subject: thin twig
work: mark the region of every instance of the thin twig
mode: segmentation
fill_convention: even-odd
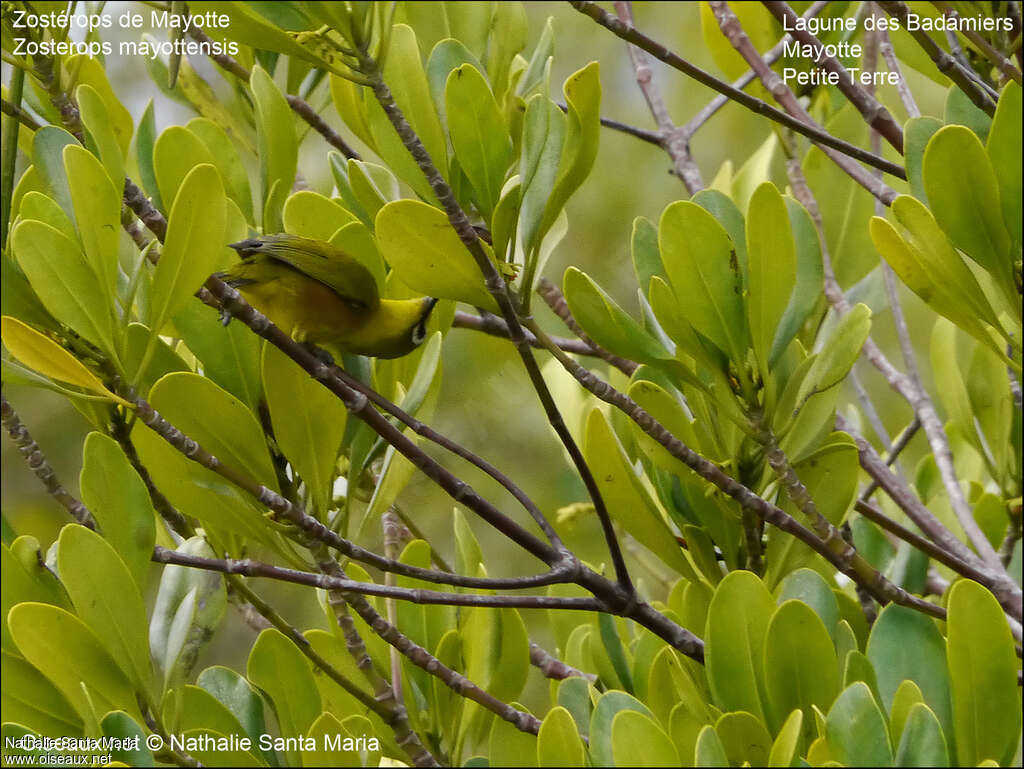
[[[919,117],[921,114],[911,91],[902,72],[902,68],[894,50],[887,30],[878,30],[879,36],[879,50],[886,64],[888,71],[896,75],[896,89],[902,103],[910,118]]]
[[[797,123],[824,131],[801,105],[795,95],[778,74],[765,64],[736,16],[725,2],[720,0],[709,4],[725,37],[755,71],[764,86],[774,98]],[[847,156],[852,154],[837,150],[833,146],[817,140],[816,136],[811,136],[826,155],[848,175],[886,205],[890,205],[897,195],[894,190],[875,178],[864,168]],[[876,163],[871,163],[875,167],[887,172]],[[867,152],[869,157],[876,157],[873,153]]]
[[[285,97],[291,109],[298,115],[330,144],[337,149],[347,158],[359,159],[359,155],[317,112],[308,102],[296,95],[289,94]],[[248,84],[251,78],[251,71],[228,54],[211,52],[208,56],[226,71]],[[201,42],[213,43],[212,39],[200,28],[190,24],[187,31],[194,40]]]
[[[910,423],[891,444],[889,449],[886,454],[885,463],[888,466],[892,466],[900,454],[920,428],[920,421],[915,413],[913,420]],[[859,497],[860,501],[866,502],[879,487],[877,482],[873,479]]]
[[[720,93],[703,108],[683,127],[683,131],[691,137],[723,106],[730,101],[729,96]],[[784,54],[786,45],[791,38],[787,32],[776,45],[761,57],[765,64],[769,66],[775,63]],[[736,90],[744,90],[757,76],[753,69],[749,69],[730,85]],[[817,17],[827,4],[827,0],[817,0],[800,16],[804,20]]]
[[[863,353],[879,370],[890,385],[908,401],[923,427],[954,511],[969,540],[986,564],[992,568],[1005,572],[997,554],[973,517],[956,476],[949,442],[930,396],[920,383],[896,369],[870,336],[863,345]],[[815,198],[808,185],[798,162],[791,160],[786,165],[794,195],[808,211],[818,232],[823,258],[825,277],[824,291],[830,303],[840,316],[849,310],[849,303],[835,279],[824,233],[820,211]]]
[[[965,28],[959,30],[1005,77],[1013,80],[1019,84],[1022,84],[1022,72],[1016,68],[1010,60],[991,45],[979,34],[973,30]],[[956,20],[960,20],[960,14],[946,2],[939,0],[932,3],[948,17]]]
[[[472,313],[461,310],[456,310],[452,327],[477,331],[489,335],[506,339],[510,339],[510,333],[507,326],[501,318],[491,313],[484,312],[480,314]],[[598,348],[581,339],[575,339],[564,337],[553,337],[554,341],[565,351],[573,354],[603,357],[600,353]],[[526,337],[531,346],[537,349],[545,349],[532,333],[527,332]]]
[[[844,154],[878,168],[901,179],[906,179],[905,170],[900,166],[854,145],[836,138],[820,127],[795,118],[713,76],[692,64],[634,28],[626,25],[595,3],[588,0],[567,0],[573,7],[619,37],[639,47],[653,56],[717,92],[725,94],[731,99],[751,110],[806,136],[818,144],[833,148]]]
[[[364,51],[360,52],[361,73],[370,79],[373,93],[407,150],[413,157],[444,210],[452,227],[476,263],[483,276],[485,286],[496,302],[510,332],[510,336],[522,361],[550,424],[566,449],[595,506],[619,584],[628,594],[633,595],[635,591],[604,500],[586,460],[567,427],[536,362],[514,307],[508,287],[501,274],[482,248],[476,231],[455,197],[453,192],[432,161],[426,149],[396,103],[384,79],[378,63]]]
[[[925,31],[908,26],[909,8],[902,0],[879,0],[878,4],[892,17],[899,19],[903,28],[908,30],[920,46],[935,64],[939,71],[951,79],[975,105],[991,116],[995,113],[995,105],[992,100],[962,68],[956,60],[940,48]]]
[[[653,74],[643,51],[635,45],[629,44],[628,49],[638,85],[659,128],[662,136],[661,146],[672,159],[676,174],[682,180],[691,196],[705,187],[699,170],[691,155],[689,145],[689,136],[673,122],[660,91],[653,78]],[[632,3],[628,0],[616,0],[615,7],[620,20],[631,27],[633,26]]]
[[[869,125],[880,134],[902,155],[903,151],[903,139],[902,130],[887,109],[869,92],[858,84],[838,58],[827,54],[825,47],[815,35],[798,24],[799,17],[785,0],[765,0],[764,4],[775,17],[788,29],[792,30],[790,34],[798,41],[818,52],[815,62],[822,69],[833,74],[838,78],[836,85],[848,100],[861,114]]]

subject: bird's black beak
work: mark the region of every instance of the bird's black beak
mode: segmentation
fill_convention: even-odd
[[[434,297],[427,297],[423,319],[426,320],[430,315],[434,307],[438,303],[439,299]]]

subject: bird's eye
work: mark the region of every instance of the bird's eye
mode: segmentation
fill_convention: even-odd
[[[422,344],[426,336],[426,330],[424,322],[415,326],[412,331],[411,340],[415,346]]]

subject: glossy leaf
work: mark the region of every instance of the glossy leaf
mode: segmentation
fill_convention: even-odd
[[[252,71],[250,86],[255,104],[261,188],[260,209],[263,214],[262,224],[265,232],[276,232],[281,230],[281,208],[293,185],[297,168],[298,146],[293,115],[287,102],[270,76],[261,66],[255,66]]]
[[[75,88],[75,98],[79,106],[81,119],[91,138],[96,144],[100,159],[110,182],[114,184],[119,192],[123,186],[125,177],[123,152],[116,135],[105,104],[96,89],[84,83]],[[68,171],[69,181],[74,182],[74,173]]]
[[[56,686],[83,720],[95,723],[96,711],[103,713],[118,709],[137,714],[135,689],[110,655],[103,642],[76,616],[56,606],[37,603],[21,603],[11,610],[7,618],[11,634],[23,656]]]
[[[95,273],[104,292],[105,306],[112,308],[116,289],[118,267],[117,263],[120,229],[121,191],[112,184],[109,176],[95,156],[80,146],[68,145],[64,150],[63,154],[76,221],[80,223],[80,235],[86,260]]]
[[[823,288],[823,263],[818,233],[808,212],[796,201],[788,196],[784,196],[795,248],[796,262],[795,283],[788,303],[779,323],[769,354],[769,365],[773,367],[785,351],[819,301]]]
[[[771,747],[767,763],[768,767],[791,767],[795,765],[799,754],[799,747],[801,743],[801,736],[803,720],[803,710],[796,709],[789,714],[779,731]]]
[[[170,126],[162,132],[156,140],[153,149],[152,163],[160,197],[167,205],[173,204],[184,180],[193,169],[202,164],[215,165],[216,162],[211,151],[196,134],[181,126]]]
[[[74,216],[73,208],[67,175],[63,163],[63,150],[66,146],[79,144],[74,136],[60,127],[52,126],[43,126],[33,135],[32,159],[36,180],[44,191],[57,202],[71,220]],[[22,182],[27,182],[27,173]],[[14,202],[19,201],[16,195]]]
[[[911,708],[909,715],[896,751],[894,765],[902,767],[917,767],[946,766],[950,764],[946,740],[941,727],[934,713],[925,704],[919,703]]]
[[[946,649],[941,634],[932,619],[908,608],[890,604],[883,608],[872,627],[865,653],[876,671],[882,705],[889,711],[894,707],[894,698],[903,680],[914,681],[923,695],[924,701],[937,716],[946,734],[952,734],[953,720],[950,695],[950,677],[946,667]]]
[[[781,195],[772,183],[766,182],[756,189],[751,199],[746,218],[746,235],[749,263],[749,285],[746,306],[753,350],[765,373],[768,369],[769,357],[778,327],[789,302],[796,280],[796,251],[785,203]]]
[[[764,644],[764,663],[771,725],[774,729],[780,727],[786,717],[796,708],[803,710],[808,724],[811,720],[811,707],[815,705],[824,710],[833,702],[840,689],[839,666],[832,640],[820,618],[807,604],[799,600],[787,600],[777,609],[770,622]]]
[[[252,195],[247,172],[237,149],[225,129],[215,121],[205,117],[191,119],[185,127],[199,139],[210,153],[213,164],[217,167],[225,186],[225,190],[229,198],[235,202],[248,222],[253,222],[254,218]]]
[[[829,710],[826,722],[826,730],[829,752],[844,765],[886,767],[892,765],[893,755],[885,720],[867,685],[859,680],[845,689]]]
[[[376,230],[381,253],[407,286],[425,295],[462,301],[497,312],[497,304],[485,287],[480,270],[442,212],[422,202],[410,200],[400,200],[385,205],[377,215]]]
[[[305,735],[322,710],[320,697],[309,662],[288,638],[275,628],[269,628],[260,634],[250,652],[246,670],[249,680],[265,692],[273,704],[280,730],[283,735]],[[290,754],[289,760],[295,761],[299,756]]]
[[[318,381],[311,377],[284,353],[271,344],[265,344],[263,349],[262,377],[266,402],[275,438],[281,451],[305,484],[313,502],[313,509],[321,516],[326,515],[331,502],[336,460],[344,433],[347,415],[345,404]]]
[[[139,591],[147,589],[149,567],[156,535],[153,506],[145,485],[116,442],[111,437],[93,431],[86,438],[83,450],[83,468],[79,480],[83,501],[95,518],[103,534],[126,564]]]
[[[12,355],[29,367],[56,380],[77,386],[102,397],[117,401],[122,400],[105,388],[101,381],[80,362],[51,339],[15,318],[4,316],[0,322],[3,342]]]
[[[113,355],[115,350],[114,341],[113,315],[106,294],[96,274],[86,262],[80,246],[52,227],[37,221],[23,220],[14,229],[11,236],[11,246],[18,262],[42,303],[53,316],[99,348]]]
[[[566,708],[559,706],[551,709],[542,721],[537,739],[537,765],[541,767],[580,766],[584,764],[585,749],[572,716]]]
[[[1003,222],[997,177],[981,142],[973,132],[962,126],[944,126],[929,142],[924,156],[923,179],[931,210],[940,226],[955,246],[965,253],[1010,289],[1011,273],[1010,239]]]
[[[53,736],[82,735],[83,720],[72,707],[67,699],[45,676],[17,652],[14,643],[7,637],[0,655],[0,673],[3,677],[4,687],[1,700],[5,719],[10,722],[28,724],[39,734]],[[10,750],[5,750],[6,755],[11,755]],[[5,622],[4,633],[8,633]]]
[[[596,702],[591,716],[589,732],[590,738],[589,750],[592,764],[596,766],[615,766],[613,740],[613,723],[618,714],[624,711],[634,711],[645,716],[653,722],[654,716],[644,704],[625,692],[615,690],[611,690],[602,694]],[[630,764],[635,760],[635,756],[630,758]]]
[[[730,765],[726,751],[713,726],[707,725],[700,730],[695,745],[694,765],[698,767],[729,767]]]
[[[1021,166],[1022,87],[1011,80],[1004,87],[998,103],[986,144],[986,150],[996,177],[1003,221],[1015,249],[1019,249],[1022,242],[1022,213],[1020,204],[1022,193],[1021,174],[1016,172]]]
[[[788,575],[781,583],[778,590],[778,602],[780,606],[789,599],[795,599],[804,603],[816,613],[831,637],[840,619],[839,605],[832,590],[818,572],[807,568],[802,568]]]
[[[544,222],[559,171],[566,130],[566,118],[553,100],[539,94],[529,100],[523,120],[523,130],[519,171],[521,190],[521,202],[518,229],[524,251],[528,254],[536,249],[545,232]]]
[[[452,145],[461,167],[471,182],[480,211],[486,221],[490,220],[492,212],[498,201],[512,155],[512,143],[498,107],[483,75],[473,65],[465,64],[453,70],[448,77],[445,92],[446,113]]]
[[[921,116],[908,119],[904,126],[904,154],[909,186],[912,194],[923,203],[928,203],[923,180],[923,163],[925,150],[931,137],[944,126],[941,120],[928,116]]]
[[[808,371],[801,385],[797,400],[797,407],[802,406],[811,395],[826,391],[844,379],[859,356],[861,349],[869,334],[871,326],[871,312],[867,305],[860,303],[843,315],[827,339],[823,341],[821,349]]]
[[[748,341],[741,294],[742,283],[738,261],[730,238],[714,217],[696,204],[681,201],[672,204],[665,209],[659,224],[659,246],[663,263],[677,296],[687,296],[687,301],[680,304],[680,312],[695,330],[699,332],[735,361],[744,361]]]
[[[654,499],[641,483],[602,412],[595,408],[588,416],[584,446],[584,454],[590,466],[610,512],[627,531],[679,574],[693,574]]]
[[[735,571],[728,574],[719,585],[710,606],[705,637],[706,671],[714,701],[722,710],[735,711],[744,710],[763,720],[767,709],[767,696],[765,676],[765,636],[775,607],[771,596],[759,578],[747,571]]]
[[[637,711],[625,709],[617,713],[612,720],[612,732],[611,737],[614,766],[632,766],[641,759],[645,766],[660,767],[677,767],[681,765],[679,756],[672,742],[667,735],[652,719]]]
[[[259,695],[244,677],[226,667],[216,666],[202,670],[197,679],[197,684],[208,692],[227,708],[254,742],[266,731],[263,702]]]
[[[200,165],[191,170],[181,185],[171,210],[163,253],[154,273],[150,326],[158,334],[165,322],[176,313],[217,267],[223,245],[225,221],[225,204],[223,187],[216,169],[209,165]]]
[[[1019,742],[1021,730],[1021,715],[1016,678],[1017,664],[1011,635],[1003,611],[991,593],[973,581],[962,579],[953,585],[948,596],[947,654],[953,709],[953,721],[957,760],[962,764],[973,766],[987,759],[992,759],[1003,765],[1010,761]]]
[[[767,764],[772,739],[764,723],[747,712],[731,712],[721,716],[715,724],[715,730],[725,750],[731,765],[741,766],[746,763],[752,766],[763,766]]]

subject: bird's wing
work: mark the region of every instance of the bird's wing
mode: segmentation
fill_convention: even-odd
[[[317,243],[317,248],[305,247],[299,238],[291,237],[268,243],[260,252],[280,261],[329,287],[347,302],[373,311],[379,304],[379,296],[376,282],[371,272],[357,260],[340,250],[323,243]]]

